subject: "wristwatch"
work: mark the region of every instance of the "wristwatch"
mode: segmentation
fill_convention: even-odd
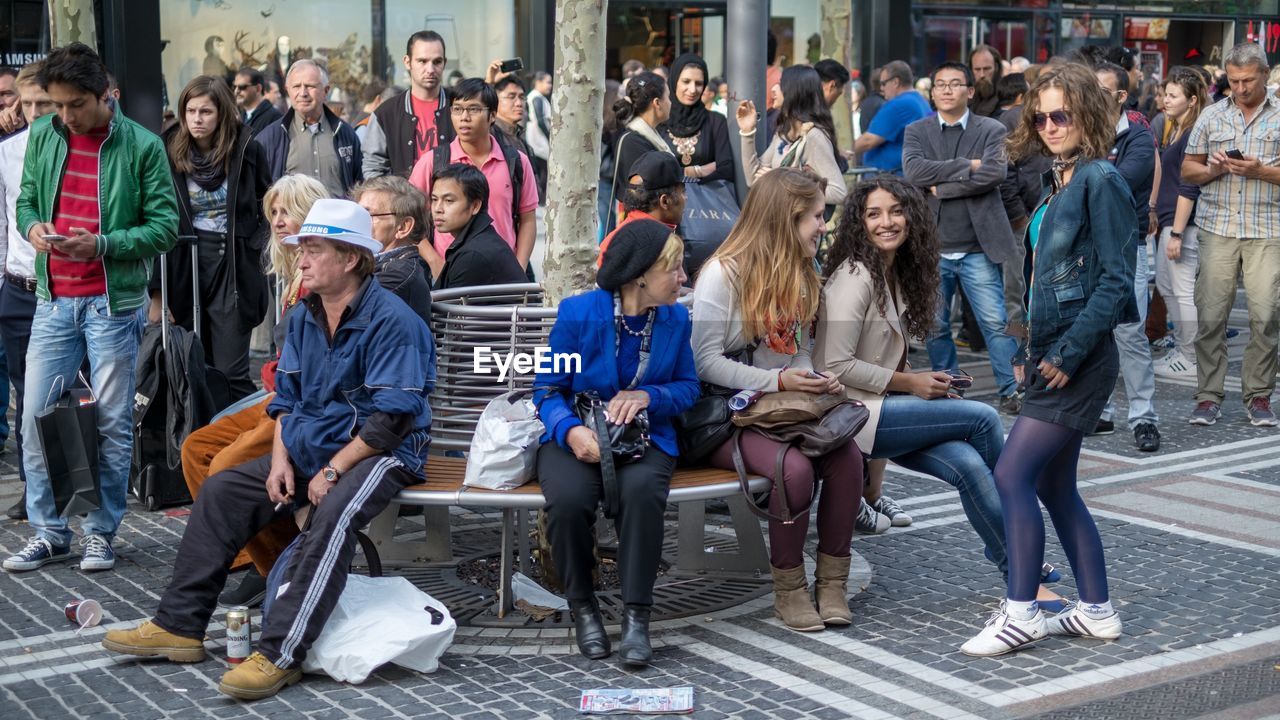
[[[331,465],[327,465],[322,468],[322,472],[325,480],[330,483],[336,483],[339,479],[340,473]]]
[[[1169,237],[1174,238],[1181,240],[1183,237],[1183,232],[1171,231]]]

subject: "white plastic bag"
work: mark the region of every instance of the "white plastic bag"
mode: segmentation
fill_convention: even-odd
[[[457,626],[446,607],[401,577],[368,577],[354,574],[349,576],[335,608],[319,637],[305,657],[302,667],[305,673],[325,673],[335,680],[357,684],[362,682],[378,667],[389,662],[424,673],[436,671],[440,657],[451,643]]]
[[[532,479],[540,438],[545,428],[538,417],[528,390],[518,390],[498,396],[489,402],[479,419],[472,440],[464,480],[464,486],[496,490],[508,490],[521,486]]]

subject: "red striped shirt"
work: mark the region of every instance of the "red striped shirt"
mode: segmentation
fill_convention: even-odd
[[[72,236],[72,228],[81,228],[94,235],[100,232],[99,183],[99,161],[100,151],[109,129],[105,126],[85,135],[69,134],[69,154],[59,196],[55,204],[53,223],[59,235]],[[49,256],[50,291],[54,297],[84,297],[106,294],[105,270],[101,258],[80,260],[61,253],[55,248]]]

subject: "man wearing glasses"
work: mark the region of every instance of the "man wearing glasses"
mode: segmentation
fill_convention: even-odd
[[[1016,260],[1014,239],[999,189],[1006,176],[1005,127],[997,120],[976,115],[967,107],[974,94],[972,69],[960,62],[947,62],[933,70],[931,95],[938,115],[912,123],[904,132],[903,165],[905,178],[926,192],[937,221],[941,255],[942,298],[936,328],[926,343],[933,370],[949,370],[959,368],[950,326],[950,303],[958,286],[968,299],[989,350],[989,359],[1000,396],[999,409],[1006,414],[1018,414],[1021,404],[1011,364],[1018,343],[1005,332],[1007,320],[1001,264]]]
[[[237,105],[245,112],[244,124],[256,135],[272,124],[280,121],[284,115],[265,97],[265,79],[261,72],[251,67],[243,67],[236,74],[233,88]]]
[[[494,229],[513,250],[521,266],[527,270],[535,242],[536,223],[535,216],[538,200],[536,178],[528,156],[492,132],[499,105],[498,93],[480,77],[462,80],[454,89],[453,102],[449,107],[455,138],[451,143],[439,146],[432,152],[423,154],[414,166],[410,178],[411,184],[430,198],[433,170],[454,163],[471,164],[481,170],[489,184],[488,206]],[[438,277],[445,261],[445,254],[454,238],[450,233],[436,232],[431,243],[422,243],[419,248],[434,277]]]

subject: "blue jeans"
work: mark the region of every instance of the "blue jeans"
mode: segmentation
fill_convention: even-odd
[[[925,400],[912,395],[888,395],[884,400],[873,446],[872,459],[888,458],[903,467],[941,479],[958,490],[962,506],[971,525],[985,544],[985,554],[1007,578],[1008,565],[1002,505],[994,480],[993,471],[1004,444],[1003,426],[995,409],[977,401],[949,399]]]
[[[1148,268],[1145,243],[1138,243],[1135,281],[1135,296],[1140,318],[1138,322],[1118,325],[1113,331],[1119,357],[1120,371],[1129,403],[1128,424],[1133,429],[1140,423],[1158,423],[1158,417],[1154,404],[1155,380],[1149,341],[1146,336],[1145,328],[1148,306]],[[1112,420],[1114,411],[1114,390],[1101,415],[1101,420]]]
[[[136,359],[143,325],[140,313],[134,311],[110,315],[106,295],[38,300],[31,330],[22,423],[24,439],[23,456],[27,480],[27,508],[30,524],[39,536],[58,546],[68,546],[73,537],[66,520],[58,516],[34,418],[73,384],[87,354],[91,376],[91,386],[97,398],[99,448],[100,508],[88,514],[82,525],[83,532],[113,538],[125,511],[133,443],[132,422]]]
[[[958,284],[963,287],[987,345],[993,373],[1000,396],[1013,395],[1017,387],[1011,364],[1017,349],[1017,341],[1005,333],[1007,318],[1004,302],[1004,283],[1000,266],[993,263],[982,253],[971,253],[958,260],[940,259],[941,299],[937,328],[927,341],[927,349],[933,370],[955,369],[959,366],[950,326],[950,305]]]

